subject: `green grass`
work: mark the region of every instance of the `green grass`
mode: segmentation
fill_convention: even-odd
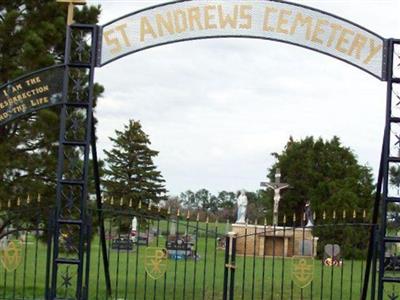
[[[155,281],[146,275],[144,263],[145,259],[145,246],[139,247],[139,251],[122,251],[110,250],[110,264],[111,282],[113,291],[111,297],[107,297],[103,266],[98,237],[92,240],[90,279],[90,299],[165,299],[182,299],[213,299],[222,299],[224,267],[224,250],[215,250],[215,240],[212,236],[207,239],[201,236],[198,240],[198,249],[201,257],[199,261],[187,260],[174,261],[168,259],[168,268],[165,276]],[[235,277],[235,299],[256,299],[262,299],[262,289],[264,293],[264,299],[311,299],[311,293],[313,299],[342,299],[359,299],[363,272],[365,265],[362,261],[345,260],[343,268],[322,266],[321,261],[317,259],[314,262],[314,279],[311,285],[303,289],[296,287],[291,280],[292,260],[288,258],[283,259],[279,257],[272,258],[252,257],[237,257]],[[44,291],[46,256],[46,248],[44,244],[36,242],[34,238],[30,237],[23,254],[25,258],[16,272],[6,273],[2,267],[0,270],[0,299],[33,299],[34,292],[37,299],[43,299]],[[73,297],[76,277],[76,271],[71,266],[68,271],[72,278],[71,282],[72,286],[67,289],[61,285],[62,279],[58,279],[60,285],[58,291],[61,297]],[[158,241],[160,247],[165,246],[165,239],[161,236]],[[35,274],[35,259],[37,255],[36,288],[34,288]],[[66,273],[66,266],[60,266],[60,273]],[[153,240],[150,246],[156,246],[158,240]],[[225,226],[220,230],[224,232]],[[207,243],[207,256],[205,253]]]

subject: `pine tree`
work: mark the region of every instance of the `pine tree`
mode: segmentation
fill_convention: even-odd
[[[114,197],[116,204],[120,205],[120,198],[124,199],[123,203],[127,205],[130,201],[135,209],[141,201],[143,204],[156,203],[162,200],[167,200],[166,196],[165,181],[155,165],[152,159],[157,156],[159,152],[148,148],[151,143],[149,137],[142,129],[141,122],[130,120],[129,124],[124,126],[124,131],[120,131],[116,130],[116,138],[109,138],[113,143],[113,147],[111,151],[104,151],[106,155],[105,161],[107,165],[105,171],[106,177],[105,186],[109,197]]]
[[[57,145],[59,130],[59,109],[55,108],[42,110],[23,119],[19,119],[0,128],[0,205],[4,208],[10,200],[12,208],[16,206],[18,197],[22,198],[22,203],[26,206],[26,196],[30,194],[31,206],[38,207],[37,194],[41,194],[40,206],[44,211],[55,204],[55,185],[57,158]],[[15,1],[0,1],[0,85],[12,80],[17,77],[35,70],[63,62],[63,56],[65,45],[66,14],[67,10],[66,6],[51,0],[15,0]],[[100,7],[86,6],[76,12],[76,22],[92,24],[97,22],[100,11]],[[95,93],[97,97],[102,93],[103,88],[97,85]],[[8,212],[3,210],[1,218],[5,219],[4,214]],[[47,219],[48,214],[44,212],[43,216]]]

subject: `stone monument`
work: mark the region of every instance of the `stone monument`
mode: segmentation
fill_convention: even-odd
[[[267,225],[249,224],[246,222],[247,198],[243,189],[237,199],[237,204],[238,210],[236,223],[232,224],[232,233],[237,236],[237,242],[236,247],[238,255],[275,256],[287,257],[300,256],[316,257],[317,253],[317,249],[318,237],[314,237],[312,227],[313,225],[312,212],[308,202],[304,211],[308,222],[306,226],[295,227],[288,227],[283,221],[283,226],[278,226],[278,210],[280,199],[280,191],[289,187],[289,184],[280,182],[280,170],[276,169],[275,182],[262,183],[260,185],[274,190],[274,200],[273,221],[272,225]]]
[[[242,190],[241,189],[240,194],[237,199],[237,218],[236,223],[238,224],[242,224],[246,223],[246,213],[248,201],[247,197],[244,190]]]
[[[264,187],[270,188],[274,190],[274,196],[273,217],[273,225],[277,225],[278,221],[278,213],[279,203],[281,198],[280,191],[289,187],[290,187],[289,184],[280,182],[281,175],[280,170],[279,168],[276,169],[275,178],[275,182],[261,182],[261,186]]]

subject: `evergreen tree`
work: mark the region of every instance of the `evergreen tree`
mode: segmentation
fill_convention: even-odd
[[[4,209],[10,199],[12,208],[16,206],[18,197],[23,197],[22,201],[24,204],[27,194],[31,195],[30,205],[36,207],[41,206],[44,211],[55,204],[55,186],[57,155],[57,145],[59,130],[58,108],[44,110],[13,122],[0,128],[0,203]],[[66,6],[51,0],[15,0],[15,1],[0,1],[0,85],[12,80],[17,77],[35,70],[63,62],[65,43],[66,21]],[[76,21],[82,23],[96,23],[100,12],[100,7],[85,6],[81,9],[76,11]],[[95,95],[99,96],[103,91],[102,87],[97,85]],[[1,217],[6,225],[9,221],[3,214],[8,212],[4,210]],[[37,203],[37,196],[40,192],[42,201]],[[43,216],[47,218],[48,214],[44,212]]]
[[[396,166],[391,166],[389,170],[389,182],[392,187],[396,189],[398,196],[400,193],[400,167]]]
[[[132,206],[136,208],[141,200],[142,204],[157,203],[162,200],[167,200],[166,196],[165,181],[155,165],[152,159],[157,156],[159,152],[148,148],[151,143],[149,137],[142,129],[141,122],[130,120],[129,124],[124,126],[124,131],[120,131],[116,130],[116,138],[109,138],[113,143],[113,147],[111,151],[104,151],[106,155],[105,161],[107,166],[105,171],[106,179],[104,184],[106,188],[108,196],[119,200],[120,198],[127,199],[123,202],[127,205],[132,200]]]
[[[334,137],[330,140],[326,141],[320,138],[316,140],[311,136],[299,141],[289,140],[281,154],[273,153],[277,161],[270,171],[268,176],[270,180],[274,179],[276,168],[280,168],[282,173],[282,181],[290,184],[291,188],[284,191],[279,206],[279,215],[285,214],[290,217],[296,212],[298,225],[304,221],[302,217],[306,202],[310,201],[312,209],[321,217],[323,211],[329,217],[325,220],[317,219],[318,224],[324,223],[329,224],[336,222],[332,216],[334,211],[340,216],[343,210],[347,211],[347,215],[351,217],[355,210],[357,218],[351,219],[352,223],[364,221],[363,214],[364,209],[369,217],[374,201],[374,187],[371,169],[358,163],[355,154],[348,148],[343,146],[338,137]],[[314,235],[319,237],[318,246],[319,253],[323,253],[323,246],[328,243],[337,243],[341,246],[344,257],[365,257],[367,245],[368,228],[351,226],[316,226],[314,230]]]

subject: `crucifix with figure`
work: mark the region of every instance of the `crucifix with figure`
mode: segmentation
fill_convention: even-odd
[[[67,23],[68,25],[72,25],[74,22],[74,9],[75,5],[84,5],[86,4],[86,0],[57,0],[57,2],[64,3],[68,3],[68,16]]]
[[[277,225],[278,223],[278,208],[281,197],[280,195],[280,191],[289,187],[290,187],[288,183],[284,183],[280,182],[281,175],[280,170],[279,168],[276,169],[275,178],[275,182],[261,182],[261,187],[266,187],[267,189],[269,188],[274,190],[274,197],[273,218],[273,225]]]

